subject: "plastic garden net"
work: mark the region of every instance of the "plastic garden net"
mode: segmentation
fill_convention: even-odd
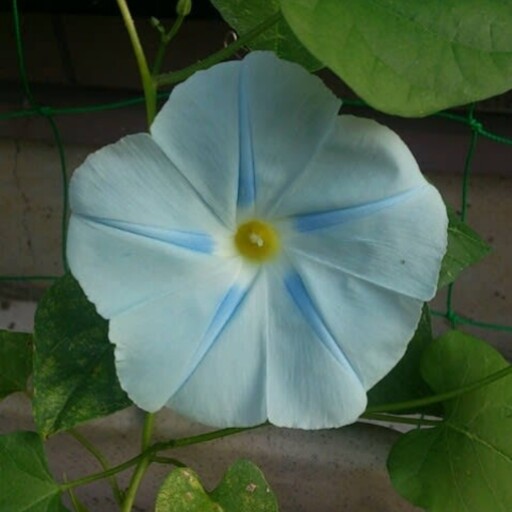
[[[19,118],[40,117],[45,119],[51,131],[59,157],[60,164],[59,175],[55,179],[60,179],[62,187],[62,207],[60,227],[61,231],[60,237],[62,266],[66,268],[65,252],[67,216],[67,186],[66,151],[59,128],[59,118],[68,115],[86,114],[124,108],[144,103],[143,97],[137,97],[123,101],[83,106],[78,105],[73,107],[59,108],[39,103],[37,96],[33,93],[26,68],[23,39],[20,20],[20,12],[17,2],[13,2],[12,19],[16,41],[16,48],[20,82],[27,107],[19,110],[0,113],[0,122],[7,123]],[[441,112],[435,115],[447,123],[461,123],[467,126],[468,139],[467,152],[460,180],[460,202],[459,206],[460,218],[463,222],[467,220],[470,197],[469,187],[474,158],[478,148],[478,139],[486,138],[496,143],[510,146],[510,155],[512,159],[512,139],[500,135],[491,131],[479,120],[475,105],[471,105],[463,112]],[[454,326],[465,324],[485,329],[512,332],[512,326],[483,322],[476,318],[469,318],[459,313],[453,292],[456,284],[449,286],[444,309],[440,311],[433,311],[433,315],[445,317]],[[19,282],[52,281],[59,277],[54,275],[3,275],[0,268],[0,282]],[[360,106],[362,102],[347,99],[344,104]],[[161,93],[162,98],[167,97],[168,93]],[[10,250],[4,246],[4,250]]]

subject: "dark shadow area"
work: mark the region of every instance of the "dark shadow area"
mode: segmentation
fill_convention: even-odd
[[[26,0],[18,3],[24,12],[60,14],[77,14],[98,15],[117,16],[119,13],[116,0]],[[175,0],[130,0],[129,4],[133,15],[138,16],[171,17],[175,16]],[[193,2],[191,17],[199,19],[219,19],[220,17],[217,12],[208,0],[197,0]],[[12,6],[12,0],[0,0],[0,12],[10,11]]]

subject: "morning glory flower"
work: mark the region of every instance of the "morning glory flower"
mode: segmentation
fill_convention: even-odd
[[[277,59],[271,52],[255,52],[240,61],[223,63],[196,74],[175,88],[151,127],[151,132],[128,136],[88,157],[74,175],[70,186],[71,216],[67,249],[71,270],[98,311],[109,323],[109,338],[114,345],[118,380],[136,405],[150,412],[167,406],[195,420],[213,426],[249,426],[267,421],[280,426],[312,429],[341,426],[355,421],[366,407],[366,391],[390,371],[404,353],[418,323],[423,302],[433,297],[446,244],[447,219],[444,205],[436,189],[425,180],[408,148],[392,131],[371,120],[338,114],[340,102],[319,80],[295,64]]]

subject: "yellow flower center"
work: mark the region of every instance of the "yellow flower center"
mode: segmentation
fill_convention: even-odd
[[[234,242],[237,249],[241,255],[250,260],[257,262],[262,262],[268,260],[273,257],[278,253],[280,247],[280,243],[278,235],[274,228],[268,223],[257,220],[251,220],[239,226],[234,238]]]

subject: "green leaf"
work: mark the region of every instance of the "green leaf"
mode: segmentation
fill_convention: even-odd
[[[34,408],[36,423],[41,434],[45,436],[70,428],[81,422],[104,416],[129,406],[131,402],[120,387],[115,370],[113,348],[108,339],[108,323],[96,313],[94,306],[88,301],[77,282],[70,274],[66,274],[51,287],[40,302],[36,314],[35,322],[34,391]]]
[[[49,471],[40,436],[33,432],[17,432],[0,436],[0,512],[63,512],[67,510],[61,503],[60,498],[61,492],[59,486],[52,477]]]
[[[504,92],[512,87],[512,3],[501,0],[423,0],[418,2],[407,0],[280,0],[282,12],[297,37],[312,54],[331,69],[372,106],[384,112],[406,116],[423,116],[452,106],[465,104]]]
[[[322,67],[321,63],[310,54],[299,41],[293,33],[285,20],[281,18],[277,23],[253,40],[250,44],[252,50],[271,50],[284,59],[296,62],[308,69],[313,71]],[[228,24],[232,26],[240,35],[244,35],[266,19],[279,11],[279,0],[211,0],[214,5]]]
[[[0,331],[0,400],[12,393],[27,390],[27,381],[32,371],[32,337],[30,334],[7,331]]]
[[[466,225],[454,211],[449,209],[448,212],[449,221],[448,232],[448,244],[447,251],[442,262],[438,285],[438,289],[453,282],[454,282],[462,270],[476,263],[486,256],[491,250],[490,246],[484,241],[467,224]]]
[[[196,473],[188,468],[179,468],[170,473],[164,482],[157,497],[156,512],[278,512],[276,499],[259,468],[249,461],[240,459],[229,468],[218,487],[210,493],[206,492],[200,482]]]
[[[512,374],[488,385],[444,403],[446,419],[439,426],[431,429],[413,431],[403,436],[393,448],[388,461],[388,466],[392,481],[399,493],[416,505],[433,512],[508,512],[512,506]],[[442,337],[426,349],[422,365],[423,376],[436,393],[447,392],[475,382],[489,375],[509,366],[500,354],[484,342],[461,332],[452,331]]]
[[[430,312],[427,305],[424,305],[423,311],[415,334],[409,344],[405,354],[393,370],[374,386],[368,393],[368,402],[369,406],[378,406],[386,404],[407,401],[416,399],[431,395],[432,393],[420,374],[420,361],[425,350],[432,342],[432,333]],[[403,414],[409,414],[416,411],[408,410],[400,412]]]

